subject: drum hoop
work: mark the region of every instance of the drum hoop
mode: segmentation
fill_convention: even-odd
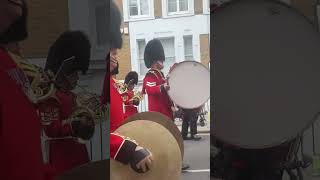
[[[203,64],[197,61],[187,60],[185,61],[184,61],[177,63],[177,64],[172,70],[172,71],[180,65],[182,64],[189,63],[195,63],[202,66],[203,67],[209,72],[209,77],[210,75],[210,70]],[[173,103],[180,107],[184,109],[195,109],[200,107],[204,105],[203,104],[205,104],[210,98],[210,93],[209,96],[206,100],[205,102],[199,106],[190,108],[191,107],[186,107],[180,104],[176,103],[176,101],[171,97],[169,93],[168,94],[168,95]],[[169,72],[169,76],[170,78],[170,74]]]
[[[121,125],[121,126],[128,123],[139,120],[145,120],[155,122],[161,125],[169,131],[173,136],[176,140],[180,148],[182,160],[184,156],[184,142],[181,134],[180,131],[174,123],[171,121],[174,121],[170,119],[164,115],[158,112],[140,112],[142,113],[137,113],[127,118]]]
[[[260,149],[273,148],[285,143],[291,141],[296,138],[300,135],[303,135],[306,130],[311,127],[319,116],[319,113],[317,112],[312,119],[307,123],[305,127],[300,130],[296,135],[289,136],[288,138],[284,139],[277,143],[275,142],[268,145],[261,146],[241,145],[239,143],[235,143],[228,141],[227,141],[220,137],[215,133],[214,132],[214,128],[213,126],[212,136],[219,141],[232,146],[245,149]],[[302,17],[311,25],[316,29],[315,25],[316,23],[311,20],[298,9],[295,7],[285,3],[278,0],[261,0],[265,2],[274,3],[289,8],[289,9],[294,11],[298,15]],[[218,13],[222,10],[237,3],[240,3],[244,0],[231,0],[220,5],[215,11],[211,12],[211,14],[209,14],[213,16]],[[213,124],[215,120],[216,122],[216,117],[214,115],[213,120]]]
[[[318,24],[318,22],[315,22],[313,21],[305,15],[297,8],[279,0],[263,0],[263,1],[271,3],[273,3],[284,6],[294,11],[299,15],[305,18],[310,24],[316,28],[316,24]],[[232,6],[233,4],[240,3],[245,0],[232,0],[221,4],[216,10],[210,13],[210,15],[212,15],[216,14],[220,11],[228,7],[228,6]],[[315,6],[314,8],[316,8]],[[316,17],[315,19],[317,19]]]

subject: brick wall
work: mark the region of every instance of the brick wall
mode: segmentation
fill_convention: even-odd
[[[194,2],[195,14],[203,14],[203,5],[204,1],[203,3],[204,0],[194,0]]]
[[[162,0],[154,0],[154,5],[155,13],[154,11],[155,18],[161,18],[162,16]]]
[[[119,73],[117,77],[117,79],[124,79],[124,78],[129,71],[131,71],[131,63],[130,46],[130,40],[128,35],[124,35],[123,38],[123,46],[121,50],[120,51],[120,58],[119,69]]]
[[[201,59],[201,63],[202,63],[208,67],[209,59],[210,59],[209,52],[210,54],[209,42],[210,38],[208,34],[204,34],[200,35],[200,45]]]
[[[130,42],[130,38],[129,34],[125,34],[124,36],[123,34],[123,44],[122,48],[119,53],[120,54],[119,73],[117,77],[118,80],[124,79],[124,78],[129,71],[131,71],[131,61]],[[122,15],[123,15],[123,0],[115,0],[114,2],[118,7]],[[122,27],[129,27],[129,23],[123,23],[122,21]],[[122,18],[123,20],[123,17]]]
[[[37,58],[46,57],[49,48],[52,43],[56,40],[58,36],[69,28],[68,15],[68,1],[62,1],[40,0],[28,0],[29,13],[28,24],[29,38],[25,41],[21,43],[22,51],[25,56],[31,58]]]

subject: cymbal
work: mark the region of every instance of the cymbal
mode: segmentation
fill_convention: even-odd
[[[61,176],[57,177],[56,180],[106,180],[110,178],[110,160],[108,159],[106,160],[91,162],[89,163],[75,168],[67,172]]]
[[[179,180],[181,176],[182,159],[180,155],[181,153],[179,145],[175,138],[168,129],[161,124],[150,120],[137,120],[126,123],[118,128],[115,132],[127,137],[129,137],[137,141],[140,146],[147,148],[151,152],[153,156],[153,160],[152,165],[149,171],[145,173],[138,173],[133,170],[129,165],[125,165],[115,160],[111,160],[110,165],[111,172],[112,172],[110,176],[111,180],[175,180]]]
[[[142,113],[137,113],[127,118],[122,124],[125,124],[133,121],[140,120],[149,120],[160,124],[168,129],[175,138],[179,145],[181,152],[181,156],[183,160],[184,152],[184,142],[180,131],[170,118],[158,112],[140,112]]]

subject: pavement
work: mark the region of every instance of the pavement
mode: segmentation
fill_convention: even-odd
[[[210,180],[210,134],[208,133],[202,134],[204,133],[199,133],[198,135],[203,138],[202,139],[198,141],[188,140],[184,141],[185,152],[184,159],[184,163],[189,164],[190,168],[182,172],[182,176],[181,180]]]
[[[204,125],[203,127],[201,126],[200,125],[198,121],[198,128],[197,126],[198,133],[210,133],[210,119],[208,115],[206,115],[205,127]],[[182,120],[177,118],[175,121],[175,123],[181,132]]]

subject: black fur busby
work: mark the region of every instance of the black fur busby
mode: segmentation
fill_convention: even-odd
[[[145,65],[147,68],[151,68],[152,64],[157,61],[165,61],[165,55],[163,47],[159,39],[154,39],[150,41],[149,41],[146,46],[145,48],[144,55],[144,59]]]
[[[124,83],[127,84],[129,84],[129,82],[136,85],[138,82],[138,73],[136,71],[132,71],[130,72],[126,75]]]
[[[28,11],[26,2],[23,0],[21,8],[22,8],[22,16],[17,19],[4,33],[0,35],[0,43],[2,44],[6,44],[14,42],[17,42],[25,40],[28,36],[27,25]]]
[[[108,36],[109,40],[108,41],[110,44],[110,48],[114,48],[121,49],[122,45],[122,35],[120,30],[121,26],[121,15],[119,10],[115,3],[112,0],[110,3],[110,17],[109,28],[109,32],[110,34]]]
[[[55,75],[65,60],[73,56],[75,57],[72,63],[72,67],[69,68],[66,73],[71,73],[75,71],[82,71],[83,74],[85,74],[89,66],[91,45],[87,35],[80,31],[69,31],[62,33],[50,48],[49,51],[45,67],[45,70],[51,70]]]

